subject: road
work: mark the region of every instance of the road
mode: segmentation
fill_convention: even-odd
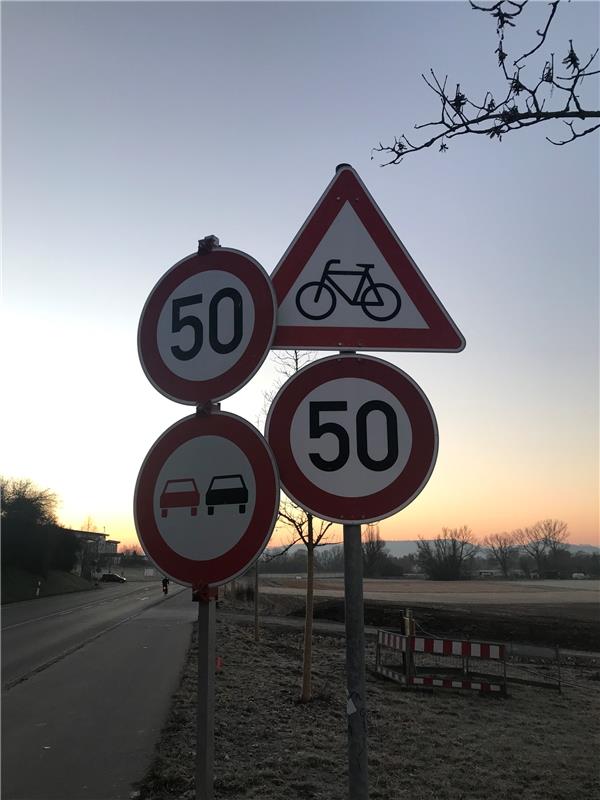
[[[132,783],[141,778],[148,766],[182,668],[198,607],[191,602],[189,590],[171,584],[171,591],[165,599],[158,584],[105,586],[95,592],[42,599],[3,607],[2,619],[3,658],[2,735],[2,800],[124,800],[132,795]]]
[[[152,603],[162,600],[162,591],[158,582],[154,585],[104,585],[95,591],[75,593],[6,605],[2,609],[2,687],[7,688],[69,652],[135,615]]]

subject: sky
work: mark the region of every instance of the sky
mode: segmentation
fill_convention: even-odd
[[[247,252],[270,274],[341,163],[352,164],[467,340],[463,353],[386,353],[381,355],[416,379],[433,406],[439,429],[439,457],[427,486],[408,507],[380,524],[382,539],[433,538],[444,527],[470,526],[477,537],[530,525],[545,517],[566,520],[573,542],[598,544],[599,494],[598,356],[599,352],[598,234],[599,156],[597,135],[555,148],[543,138],[562,130],[533,128],[496,141],[473,136],[454,139],[447,154],[426,150],[387,168],[371,148],[438,116],[438,101],[420,77],[432,68],[477,94],[499,85],[494,21],[457,2],[151,3],[2,3],[3,393],[1,475],[29,479],[59,495],[59,521],[76,529],[90,516],[99,530],[129,546],[136,542],[132,508],[135,482],[144,457],[157,436],[191,410],[158,394],[139,365],[136,340],[139,317],[149,292],[167,269],[196,249],[198,238],[215,233],[223,245]],[[598,47],[599,4],[577,2],[560,6],[551,47],[563,58],[570,38],[583,56]],[[222,408],[262,425],[263,396],[278,379],[270,357],[249,384],[222,403]],[[510,32],[505,48],[519,56],[530,42],[545,5],[533,4],[526,24]],[[597,103],[597,85],[588,82],[588,106]]]

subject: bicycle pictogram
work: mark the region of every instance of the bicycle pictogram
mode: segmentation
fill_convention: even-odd
[[[360,306],[366,315],[375,321],[386,321],[391,319],[400,311],[401,299],[399,294],[391,285],[374,282],[371,272],[375,264],[356,263],[357,270],[333,269],[332,265],[341,264],[340,259],[330,259],[326,263],[320,280],[308,282],[300,287],[296,294],[295,301],[299,312],[308,319],[319,320],[327,318],[334,312],[337,302],[336,293],[351,306]],[[353,295],[348,294],[336,279],[340,276],[351,276],[360,278]]]

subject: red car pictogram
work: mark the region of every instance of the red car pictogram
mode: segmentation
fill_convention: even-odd
[[[195,482],[193,478],[181,479],[168,480],[160,496],[161,517],[167,517],[169,509],[178,508],[189,508],[192,516],[197,515],[200,496]]]

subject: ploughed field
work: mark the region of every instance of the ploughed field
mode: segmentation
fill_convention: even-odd
[[[368,580],[364,582],[365,625],[392,629],[401,627],[404,608],[411,608],[420,628],[418,633],[505,642],[515,642],[600,652],[600,581],[500,581],[478,580],[454,582],[415,580]],[[265,576],[261,589],[275,605],[288,603],[291,615],[303,616],[305,586],[304,579]],[[315,585],[316,599],[315,618],[344,622],[343,581],[336,578],[317,579]]]
[[[508,698],[469,692],[409,692],[374,674],[375,638],[367,637],[367,692],[371,799],[378,800],[489,800],[501,798],[573,800],[600,798],[598,747],[600,743],[600,659],[568,658],[562,665],[563,691],[510,685]],[[215,798],[231,800],[246,798],[344,800],[347,796],[345,645],[343,635],[317,633],[314,637],[313,702],[298,705],[302,658],[302,629],[289,627],[262,626],[259,643],[254,642],[252,626],[232,616],[228,600],[217,613],[217,651],[224,663],[216,678]],[[191,800],[194,796],[194,767],[197,645],[194,637],[182,678],[151,769],[140,787],[140,799]],[[301,610],[298,597],[263,597],[264,609],[279,615]],[[459,630],[468,621],[461,606],[446,609],[449,629],[431,631],[445,635]],[[319,603],[316,616],[335,616],[339,604],[335,600]],[[591,628],[598,623],[583,610],[579,622]],[[469,609],[483,620],[490,615],[488,608]],[[378,608],[392,615],[396,609],[385,603]],[[424,618],[415,606],[415,617],[425,629]],[[534,620],[525,609],[517,613],[523,618]]]

